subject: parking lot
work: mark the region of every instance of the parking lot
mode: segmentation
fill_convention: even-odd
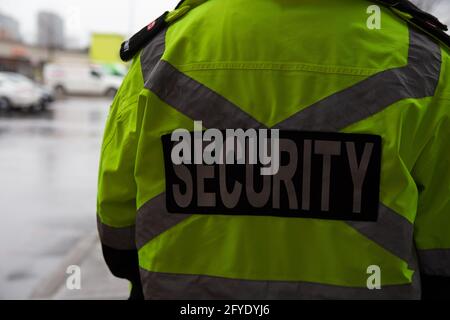
[[[30,297],[42,279],[55,269],[70,250],[85,236],[95,231],[95,207],[97,170],[102,133],[111,100],[106,98],[87,98],[77,97],[54,102],[46,112],[10,111],[0,113],[0,212],[1,216],[0,231],[0,299],[25,299]]]

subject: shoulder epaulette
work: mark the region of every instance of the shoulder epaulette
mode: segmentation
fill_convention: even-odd
[[[166,27],[167,23],[165,20],[165,18],[168,13],[166,11],[163,15],[158,18],[142,29],[128,40],[122,43],[120,51],[120,58],[125,62],[130,60],[149,42],[160,32]]]
[[[209,0],[181,0],[173,11],[167,12],[145,27],[128,40],[122,43],[120,51],[120,58],[125,62],[130,60],[143,48],[166,27],[179,19],[192,9],[208,1]]]
[[[394,12],[409,23],[421,29],[428,34],[441,42],[450,48],[450,36],[445,31],[449,30],[445,24],[441,23],[438,18],[429,13],[422,10],[408,0],[374,0],[374,1],[390,8]]]

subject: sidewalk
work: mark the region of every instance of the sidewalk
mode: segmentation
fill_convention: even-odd
[[[93,233],[83,238],[68,254],[57,269],[52,272],[50,276],[42,281],[35,290],[30,299],[47,300],[81,300],[127,299],[129,292],[128,281],[115,278],[110,272],[104,262],[99,241],[96,233]],[[80,267],[81,271],[81,290],[69,290],[66,286],[66,280],[70,275],[66,273],[67,267],[71,265],[76,265]]]

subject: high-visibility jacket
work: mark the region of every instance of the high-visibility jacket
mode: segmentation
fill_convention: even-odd
[[[421,297],[420,274],[450,277],[450,51],[443,43],[417,26],[404,20],[396,11],[380,5],[380,28],[368,28],[372,2],[361,0],[214,0],[204,1],[186,0],[174,10],[147,27],[153,36],[134,56],[130,70],[112,104],[105,131],[101,155],[97,212],[101,241],[106,247],[129,252],[137,250],[142,288],[146,299],[318,299],[322,298],[341,299],[416,299]],[[167,210],[165,165],[161,137],[181,128],[194,131],[194,121],[202,121],[204,128],[274,128],[304,132],[367,134],[381,137],[381,161],[377,217],[375,221],[358,221],[263,215],[177,214]]]

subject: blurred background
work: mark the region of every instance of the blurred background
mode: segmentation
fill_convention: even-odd
[[[96,235],[95,209],[97,169],[103,128],[110,104],[127,70],[127,65],[119,61],[118,52],[121,42],[166,11],[174,8],[179,0],[130,0],[121,2],[102,0],[0,0],[0,224],[0,299],[83,299],[126,298],[128,290],[128,284],[109,275],[103,262]],[[446,0],[413,1],[438,16],[443,22],[450,23],[450,1]],[[80,265],[82,278],[82,290],[68,290],[65,285],[68,275],[66,271],[69,265]]]
[[[128,284],[111,277],[105,268],[95,237],[96,224],[95,215],[97,169],[103,129],[112,98],[120,85],[128,66],[119,60],[118,51],[122,42],[166,11],[174,8],[179,0],[150,1],[146,0],[111,1],[103,0],[0,0],[0,254],[0,299],[58,298],[122,298],[127,295]],[[82,277],[81,290],[65,291],[66,269],[71,264],[80,265]]]

